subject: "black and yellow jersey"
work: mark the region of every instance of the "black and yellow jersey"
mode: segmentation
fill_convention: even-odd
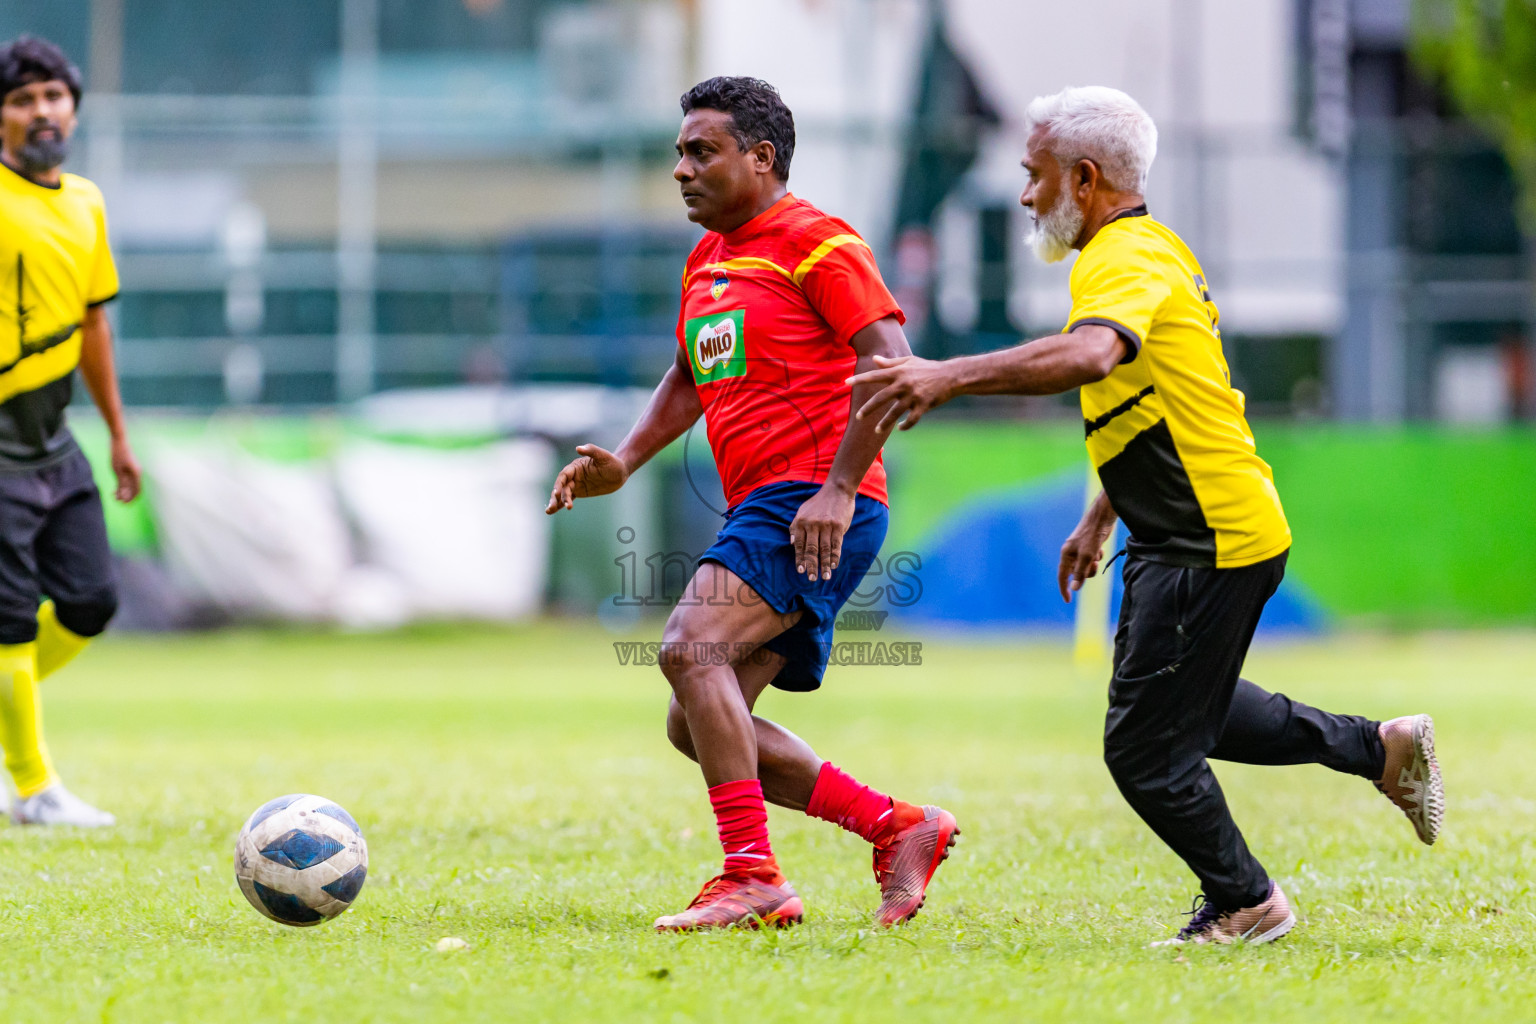
[[[71,376],[81,357],[81,327],[87,308],[111,300],[118,291],[118,276],[108,243],[104,203],[99,189],[89,180],[66,173],[57,188],[38,184],[0,162],[0,464],[36,466],[49,463],[73,451],[74,443],[64,423],[64,410],[71,398]]]
[[[1128,552],[1180,565],[1226,568],[1253,564],[1287,551],[1292,539],[1269,466],[1258,457],[1245,414],[1245,396],[1231,386],[1229,369],[1222,350],[1218,313],[1199,263],[1177,235],[1139,207],[1109,222],[1085,245],[1071,272],[1072,308],[1067,330],[1095,322],[1116,329],[1133,351],[1106,379],[1080,389],[1088,450],[1110,502],[1130,533]]]

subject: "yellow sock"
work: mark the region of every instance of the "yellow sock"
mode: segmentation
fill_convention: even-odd
[[[37,615],[38,626],[36,660],[36,677],[38,681],[45,679],[68,663],[89,644],[90,638],[81,636],[73,632],[59,622],[53,600],[46,600],[40,606]]]
[[[37,683],[37,643],[0,645],[0,744],[4,749],[4,762],[21,798],[32,796],[54,782],[57,778],[42,736],[42,715]]]

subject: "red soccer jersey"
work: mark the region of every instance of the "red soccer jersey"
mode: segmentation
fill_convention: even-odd
[[[770,208],[729,234],[708,232],[691,253],[685,268],[677,335],[689,362],[703,406],[709,439],[730,507],[764,484],[789,481],[820,484],[826,480],[849,419],[851,390],[844,381],[855,372],[856,354],[849,341],[861,329],[891,314],[904,322],[901,310],[884,284],[870,248],[849,225],[788,194]],[[859,485],[858,492],[888,504],[885,472],[879,455]]]

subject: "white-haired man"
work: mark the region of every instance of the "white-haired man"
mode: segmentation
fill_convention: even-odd
[[[1171,942],[1271,941],[1289,931],[1296,919],[1283,892],[1248,849],[1206,759],[1270,765],[1316,763],[1372,780],[1409,818],[1423,843],[1434,843],[1442,818],[1443,795],[1428,714],[1387,721],[1330,714],[1263,690],[1238,675],[1263,608],[1281,580],[1292,539],[1269,468],[1258,456],[1222,351],[1218,313],[1199,262],[1173,231],[1150,217],[1142,196],[1158,138],[1152,120],[1132,98],[1111,88],[1073,88],[1035,100],[1028,109],[1027,184],[1020,201],[1035,215],[1034,247],[1046,262],[1080,251],[1071,275],[1072,311],[1065,332],[1002,351],[938,362],[918,358],[876,359],[882,367],[851,378],[856,385],[883,384],[857,415],[880,417],[879,429],[912,428],[926,412],[959,394],[1051,394],[1080,387],[1088,451],[1105,489],[1062,547],[1057,581],[1065,601],[1093,574],[1117,516],[1130,534],[1105,733],[1105,760],[1122,794],[1155,833],[1186,862],[1199,881],[1204,900]]]

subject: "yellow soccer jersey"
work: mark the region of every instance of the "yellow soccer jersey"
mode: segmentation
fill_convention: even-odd
[[[1244,395],[1233,388],[1221,344],[1218,313],[1197,260],[1173,231],[1149,217],[1144,207],[1123,214],[1101,229],[1084,247],[1071,273],[1072,308],[1067,330],[1094,323],[1112,327],[1132,346],[1132,354],[1105,379],[1080,389],[1088,451],[1112,505],[1129,530],[1128,551],[1155,560],[1190,566],[1241,567],[1278,555],[1290,546],[1291,536],[1269,466],[1259,458],[1244,413]]]
[[[70,398],[70,376],[81,358],[81,325],[87,308],[110,300],[118,291],[118,276],[108,243],[104,203],[99,189],[87,179],[65,173],[58,188],[39,185],[0,163],[0,460],[31,462],[47,458],[72,445],[63,424],[63,411]]]

